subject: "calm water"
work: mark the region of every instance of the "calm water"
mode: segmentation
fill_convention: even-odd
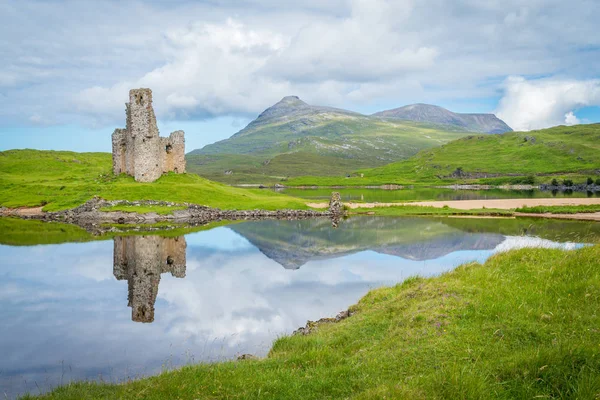
[[[462,190],[431,188],[422,188],[391,190],[356,188],[334,189],[296,189],[290,188],[277,191],[294,196],[314,200],[330,200],[332,190],[340,192],[343,201],[386,202],[403,201],[417,201],[438,200],[442,201],[453,200],[505,199],[524,198],[530,198],[571,197],[575,198],[588,197],[600,197],[600,192],[556,192],[536,190],[506,190],[500,189],[478,190]]]
[[[196,362],[230,359],[244,353],[265,355],[276,337],[289,333],[311,320],[333,315],[355,303],[371,288],[394,284],[416,274],[427,276],[435,275],[468,261],[483,261],[496,252],[526,246],[573,249],[589,242],[599,242],[600,224],[563,221],[446,219],[357,217],[342,222],[335,230],[328,220],[243,222],[174,238],[155,236],[132,236],[85,243],[66,243],[57,245],[15,246],[0,245],[0,355],[0,396],[10,398],[28,391],[36,393],[73,380],[90,379],[114,382],[157,373],[162,370]]]

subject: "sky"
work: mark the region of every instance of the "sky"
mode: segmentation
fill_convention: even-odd
[[[440,105],[456,112],[493,112],[517,131],[600,121],[600,37],[597,26],[600,4],[598,0],[451,0],[307,0],[303,1],[267,0],[150,1],[0,0],[0,149],[25,148],[85,151],[110,151],[112,130],[123,127],[129,88],[151,87],[159,128],[163,136],[182,128],[186,133],[186,152],[229,137],[284,96],[296,95],[310,104],[340,107],[367,114],[418,102]]]

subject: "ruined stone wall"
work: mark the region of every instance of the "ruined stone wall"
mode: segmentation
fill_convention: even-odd
[[[175,131],[167,138],[160,138],[152,103],[152,91],[148,89],[132,89],[129,93],[129,101],[126,105],[126,129],[116,129],[113,135],[113,170],[115,174],[125,173],[134,176],[135,180],[141,182],[151,182],[159,178],[163,173],[171,171],[185,173],[185,144],[183,131]]]
[[[126,129],[116,129],[112,135],[112,149],[113,171],[116,175],[123,173],[127,171],[125,160],[126,140]]]
[[[170,272],[174,277],[181,278],[185,277],[186,263],[186,242],[184,237],[170,238],[165,238],[158,236],[131,236],[127,237],[114,237],[114,257],[113,274],[117,280],[128,280],[128,305],[132,310],[132,320],[139,322],[152,322],[154,318],[154,306],[162,273]]]
[[[184,132],[180,130],[178,131],[172,132],[168,138],[161,138],[161,145],[165,150],[162,154],[162,161],[163,173],[171,171],[178,173],[185,173],[185,145]]]

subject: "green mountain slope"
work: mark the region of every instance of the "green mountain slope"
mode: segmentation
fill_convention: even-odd
[[[361,115],[353,112],[328,107],[312,106],[293,96],[288,96],[261,114],[245,128],[230,138],[193,151],[187,155],[188,170],[214,180],[232,183],[278,181],[286,177],[305,175],[346,175],[357,169],[380,166],[395,161],[408,158],[423,149],[432,148],[469,134],[464,129],[453,126]]]
[[[533,178],[536,183],[549,183],[554,178],[572,178],[577,183],[583,183],[587,177],[600,178],[600,123],[574,126],[561,126],[529,132],[512,132],[496,135],[471,135],[454,141],[439,147],[422,151],[409,159],[393,163],[380,167],[355,171],[349,179],[344,176],[308,176],[291,179],[287,185],[330,185],[405,184],[429,184],[479,183],[490,184],[513,183],[528,183]]]
[[[360,171],[367,178],[395,182],[432,182],[447,180],[462,180],[519,176],[554,175],[578,173],[595,175],[600,174],[600,124],[591,124],[566,127],[561,126],[530,132],[514,132],[497,135],[487,135],[469,136],[452,142],[438,148],[424,151],[407,160],[390,164],[380,168]]]

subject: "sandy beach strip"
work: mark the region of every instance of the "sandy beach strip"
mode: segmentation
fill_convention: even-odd
[[[447,206],[454,209],[462,210],[483,209],[481,208],[510,210],[522,207],[549,206],[567,206],[590,205],[600,205],[600,198],[595,198],[532,198],[510,199],[466,200],[432,201],[427,201],[403,203],[362,203],[344,202],[344,205],[352,209],[361,208],[389,207],[398,206],[424,206],[440,208]],[[328,208],[328,203],[307,203],[308,207],[319,208]]]

